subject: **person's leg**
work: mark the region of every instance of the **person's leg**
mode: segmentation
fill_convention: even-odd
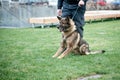
[[[60,17],[69,17],[67,16],[71,17],[71,11],[69,9],[63,8],[62,11],[62,16]]]
[[[83,32],[84,30],[82,26],[78,27],[77,26],[77,30],[80,35],[81,38],[83,38]]]
[[[61,17],[70,17],[70,19],[72,14],[70,9],[69,8],[70,5],[67,3],[63,2],[62,15]]]
[[[82,13],[80,11],[77,11],[77,13],[75,9],[72,14],[74,16],[73,20],[75,23],[78,33],[80,33],[80,37],[84,38],[83,37],[83,31],[84,31],[83,27],[85,23],[84,20],[84,14],[80,14]],[[75,15],[75,13],[76,13],[76,14]]]

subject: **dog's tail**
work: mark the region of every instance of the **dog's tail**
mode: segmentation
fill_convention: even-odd
[[[87,53],[85,54],[94,54],[105,53],[107,51],[103,50],[100,50],[96,51],[90,51]]]
[[[80,48],[80,53],[84,55],[94,54],[105,53],[106,51],[105,50],[101,50],[93,51],[89,50],[89,45],[87,44],[82,44]]]

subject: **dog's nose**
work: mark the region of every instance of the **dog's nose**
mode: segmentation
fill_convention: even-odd
[[[57,25],[58,30],[59,29],[59,25]]]
[[[59,29],[59,26],[56,27]]]

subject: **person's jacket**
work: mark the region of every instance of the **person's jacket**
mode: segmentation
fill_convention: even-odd
[[[63,2],[65,2],[69,4],[78,4],[80,0],[58,0],[57,8],[60,9],[62,8],[63,4]],[[87,0],[83,0],[85,3],[86,5]]]

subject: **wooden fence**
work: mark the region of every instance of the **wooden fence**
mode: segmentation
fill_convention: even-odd
[[[91,21],[100,19],[103,20],[101,19],[115,18],[120,18],[120,10],[114,10],[116,11],[112,10],[107,10],[109,11],[105,10],[106,11],[101,10],[103,11],[86,11],[85,16],[85,21]],[[59,23],[58,22],[58,21],[57,17],[44,17],[40,18],[39,17],[35,18],[30,18],[29,21],[32,25],[32,27],[35,27],[35,24],[41,24],[42,28],[44,28],[44,25],[49,24]]]

